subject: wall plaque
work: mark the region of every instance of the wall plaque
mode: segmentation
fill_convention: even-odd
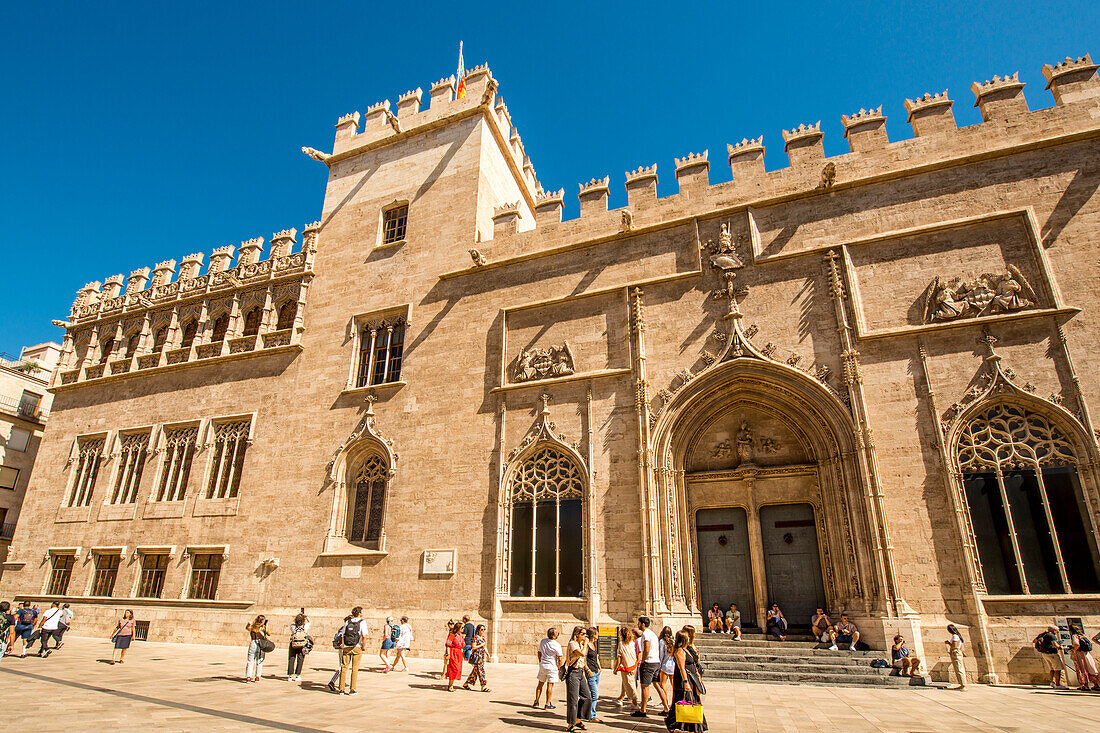
[[[423,554],[422,573],[426,575],[454,575],[457,556],[457,549],[426,549]]]

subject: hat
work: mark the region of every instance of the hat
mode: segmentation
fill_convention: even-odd
[[[1057,632],[1059,631],[1059,627],[1051,625],[1047,627],[1047,630],[1053,632]]]

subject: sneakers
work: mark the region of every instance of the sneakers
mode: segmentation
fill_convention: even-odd
[[[849,646],[849,651],[856,651],[856,647],[854,643]]]
[[[355,690],[351,690],[346,693],[346,694],[350,696],[353,696],[358,694],[359,693]]]
[[[838,651],[839,650],[836,644],[832,644],[831,646],[830,644],[829,650],[836,651]]]
[[[388,673],[393,668],[389,665],[386,665],[382,671],[384,673]]]
[[[643,718],[647,717],[647,713],[640,710],[636,710],[630,714],[630,717]]]

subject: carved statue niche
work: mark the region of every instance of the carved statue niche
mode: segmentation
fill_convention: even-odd
[[[923,323],[930,323],[950,321],[966,317],[972,318],[1020,311],[1037,305],[1037,296],[1018,268],[1009,264],[1005,273],[997,275],[986,273],[977,278],[964,281],[957,277],[948,282],[936,276],[926,291]]]
[[[574,374],[575,370],[574,358],[568,343],[564,342],[560,345],[556,345],[545,348],[534,348],[522,350],[516,362],[513,378],[515,382],[524,382],[570,375]]]
[[[726,273],[743,267],[744,263],[739,257],[733,245],[729,224],[723,222],[721,229],[717,246],[713,241],[708,241],[704,248],[711,253],[709,258],[713,269],[721,273]]]

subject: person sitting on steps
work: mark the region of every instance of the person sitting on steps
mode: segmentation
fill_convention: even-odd
[[[777,603],[773,603],[767,614],[766,627],[766,633],[772,634],[780,641],[786,641],[788,624],[785,618]]]
[[[837,643],[849,644],[849,651],[856,651],[856,645],[860,638],[860,634],[855,625],[851,623],[846,613],[841,615],[841,621],[830,633],[831,644],[830,649],[836,651],[838,648]]]
[[[823,643],[831,643],[831,633],[834,626],[823,608],[818,607],[815,614],[811,617],[811,631],[815,639]]]
[[[726,613],[725,623],[727,632],[734,635],[735,640],[741,640],[741,614],[736,605],[731,603],[729,609]]]
[[[711,633],[717,633],[723,631],[724,621],[724,614],[720,607],[719,603],[715,602],[708,612],[708,619],[707,630]]]
[[[895,635],[891,649],[892,667],[898,671],[899,676],[917,676],[920,666],[920,659],[912,655],[905,643],[904,637],[900,635]]]

